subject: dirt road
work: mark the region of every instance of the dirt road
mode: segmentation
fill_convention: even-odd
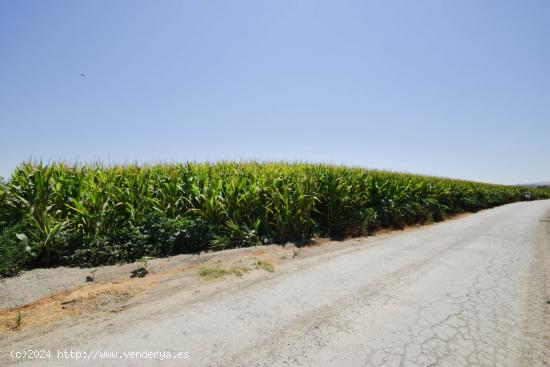
[[[0,364],[69,366],[78,365],[107,366],[118,365],[201,366],[547,366],[550,362],[550,200],[506,205],[455,220],[365,241],[332,256],[279,268],[265,278],[220,290],[211,296],[182,304],[178,303],[178,294],[144,304],[106,319],[94,319],[45,331],[35,335],[11,336],[0,342]],[[56,353],[47,360],[11,359],[10,351],[26,349],[50,349]],[[82,353],[78,362],[70,358],[59,358],[57,349]],[[155,357],[150,353],[171,352],[173,359],[146,359]],[[123,352],[139,352],[133,358]]]

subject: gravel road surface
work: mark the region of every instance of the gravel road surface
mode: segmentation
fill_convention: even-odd
[[[18,364],[62,366],[86,365],[99,366],[386,366],[550,366],[550,281],[550,200],[510,204],[454,220],[384,237],[330,258],[312,262],[291,271],[278,270],[266,279],[234,289],[223,291],[207,299],[180,307],[171,299],[172,306],[159,311],[155,304],[142,306],[142,313],[148,314],[133,321],[129,312],[116,315],[92,335],[86,331],[92,324],[54,330],[28,343],[31,348],[60,348],[88,354],[89,360],[59,359],[55,356],[48,360],[19,360]],[[188,358],[167,360],[120,357],[109,359],[99,353],[116,352],[184,352]],[[16,361],[5,357],[11,346],[1,343],[2,361],[10,364]]]

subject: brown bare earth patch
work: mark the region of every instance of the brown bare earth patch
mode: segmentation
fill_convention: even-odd
[[[136,294],[142,291],[145,285],[135,281],[127,281],[119,283],[93,284],[83,286],[77,289],[62,292],[42,298],[29,304],[4,310],[0,310],[0,334],[33,326],[44,324],[70,316],[76,316],[85,311],[94,311],[111,309]]]

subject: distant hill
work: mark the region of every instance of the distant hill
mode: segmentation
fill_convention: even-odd
[[[536,182],[538,183],[533,183],[523,184],[517,185],[520,186],[534,188],[541,187],[545,187],[550,188],[550,182]]]

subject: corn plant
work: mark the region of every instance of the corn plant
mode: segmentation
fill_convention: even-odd
[[[337,237],[363,235],[381,227],[396,227],[442,219],[449,215],[466,211],[473,211],[521,200],[526,189],[534,199],[550,198],[550,190],[498,185],[351,167],[316,164],[265,162],[235,162],[105,166],[100,164],[88,165],[62,163],[25,162],[19,166],[7,180],[0,180],[0,246],[4,246],[6,255],[21,252],[22,241],[13,238],[13,233],[25,235],[24,247],[30,247],[28,266],[40,264],[98,265],[177,253],[307,239],[316,235]]]

